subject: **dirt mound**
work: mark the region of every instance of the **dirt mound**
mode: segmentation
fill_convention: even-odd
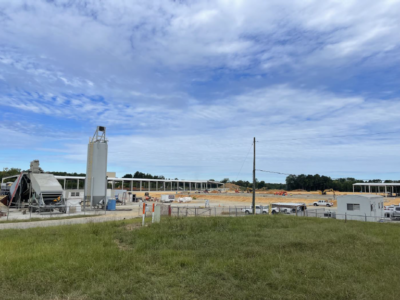
[[[261,192],[264,194],[275,194],[277,192],[284,192],[285,190],[272,189],[270,190]]]
[[[230,183],[226,183],[225,186],[225,188],[227,188],[231,190],[241,189],[240,188],[240,186]]]

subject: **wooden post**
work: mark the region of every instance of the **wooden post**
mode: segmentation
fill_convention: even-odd
[[[255,196],[256,182],[255,184],[256,177],[256,173],[255,169],[256,165],[256,139],[254,136],[253,143],[254,148],[253,161],[253,199],[252,197],[253,212],[254,216],[256,214],[256,210],[255,205],[256,207],[255,200]]]

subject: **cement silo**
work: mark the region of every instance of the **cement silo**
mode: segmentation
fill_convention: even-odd
[[[101,204],[106,204],[107,176],[107,170],[108,142],[106,138],[106,128],[102,126],[98,126],[94,135],[90,140],[88,146],[87,167],[85,185],[85,200],[91,203],[91,206],[95,206]]]

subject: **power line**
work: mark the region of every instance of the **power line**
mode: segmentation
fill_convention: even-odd
[[[304,174],[292,174],[279,172],[263,170],[259,169],[256,169],[256,171],[264,172],[269,173],[284,175],[288,175],[286,176],[292,175],[297,176],[302,175],[306,175]],[[380,179],[374,178],[367,179],[353,178],[356,180],[361,180],[365,181],[370,180],[378,180],[385,181]],[[331,178],[330,176],[322,175],[323,176],[330,177],[333,181],[334,180],[345,179],[350,177],[333,178]]]
[[[296,175],[294,174],[283,173],[281,172],[269,171],[265,170],[257,169],[255,170],[258,171],[262,172],[271,173],[285,175]]]
[[[246,162],[248,156],[253,145],[253,143],[252,143],[243,162],[241,167],[236,177],[236,181],[238,178],[238,177],[240,174],[245,162]]]

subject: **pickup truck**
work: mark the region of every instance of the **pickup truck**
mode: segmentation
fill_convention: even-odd
[[[319,200],[315,202],[313,202],[314,207],[315,206],[324,206],[329,207],[333,206],[333,203],[332,202],[328,202],[324,200]]]
[[[400,218],[400,206],[393,206],[388,209],[384,210],[385,214],[385,216],[387,215],[393,220],[399,220]]]
[[[253,214],[253,209],[251,205],[249,208],[246,208],[242,209],[242,212],[245,212],[245,214]],[[267,214],[269,213],[269,209],[268,206],[264,206],[266,207],[262,207],[262,214]],[[261,213],[261,209],[260,206],[256,205],[256,214],[260,214]],[[280,213],[278,208],[272,208],[272,214]]]

